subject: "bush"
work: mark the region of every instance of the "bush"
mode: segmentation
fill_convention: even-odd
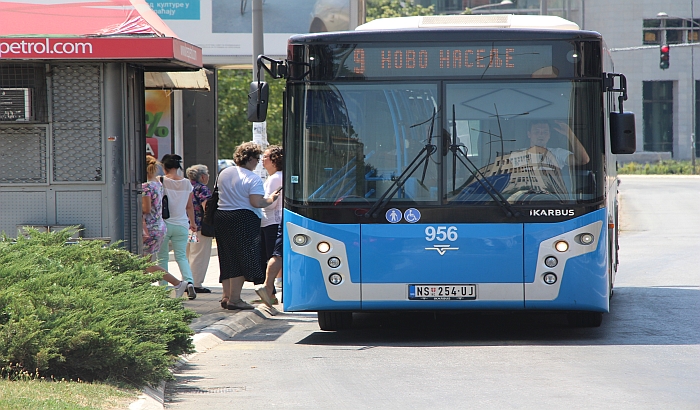
[[[618,168],[618,174],[633,174],[656,175],[689,175],[693,174],[693,167],[690,161],[663,160],[653,164],[642,164],[631,162],[623,165]],[[700,167],[696,164],[695,174],[697,174]]]
[[[30,232],[28,238],[20,237],[13,241],[3,234],[0,244],[0,314],[0,366],[6,375],[36,372],[48,377],[94,381],[113,381],[138,386],[170,378],[169,368],[180,354],[192,352],[193,347],[190,337],[193,333],[188,326],[197,313],[184,309],[181,299],[170,298],[167,289],[151,284],[161,279],[161,275],[143,273],[150,262],[116,246],[104,247],[102,241],[81,241],[73,245],[65,245],[71,230],[51,233]]]

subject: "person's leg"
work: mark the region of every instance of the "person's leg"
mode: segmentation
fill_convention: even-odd
[[[231,297],[232,281],[232,279],[225,279],[221,281],[223,294],[220,302],[221,302],[221,307],[226,308]]]
[[[193,283],[195,287],[202,287],[202,284],[205,278],[211,256],[212,238],[200,235],[198,234],[199,242],[189,243],[187,245],[187,254],[194,281]]]
[[[181,297],[186,290],[186,283],[178,279],[164,269],[157,265],[151,266],[146,269],[147,273],[161,272],[165,272],[162,277],[162,281],[165,281],[171,284],[175,288],[176,292],[176,297]],[[152,261],[156,256],[155,254],[150,255]]]
[[[170,236],[176,262],[182,276],[182,280],[187,282],[194,283],[190,266],[186,254],[188,235],[188,228],[177,225],[168,224],[168,232]]]
[[[241,293],[245,278],[244,276],[241,276],[229,279],[230,283],[230,297],[229,299],[231,303],[238,302],[236,301],[241,301]]]
[[[167,271],[169,258],[169,250],[170,234],[171,234],[170,230],[167,230],[164,236],[159,250],[157,254],[157,260],[156,262],[159,267],[166,271]]]
[[[282,258],[278,256],[272,256],[269,260],[266,269],[266,274],[265,283],[262,291],[267,292],[267,297],[262,293],[260,288],[256,288],[256,292],[266,304],[271,305],[274,297],[274,281],[278,271],[281,269],[282,263]]]

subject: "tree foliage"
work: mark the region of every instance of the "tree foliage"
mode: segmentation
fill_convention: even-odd
[[[253,73],[249,70],[218,70],[218,158],[232,158],[235,148],[242,143],[252,140],[252,123],[247,121],[247,106],[249,87]],[[379,18],[385,18],[407,16],[430,15],[434,14],[434,5],[424,7],[420,5],[415,5],[412,0],[366,0],[366,22]],[[283,132],[282,109],[282,95],[285,85],[284,79],[268,79],[270,90],[267,120],[267,136],[269,144],[281,144]]]
[[[247,105],[250,82],[252,81],[252,72],[248,70],[219,70],[218,75],[218,143],[219,149],[218,158],[232,158],[236,147],[242,143],[252,140],[252,123],[247,121]],[[282,144],[282,94],[285,84],[283,79],[271,79],[267,78],[270,88],[267,122],[267,136],[269,144]]]
[[[366,21],[368,22],[380,18],[386,18],[412,16],[417,16],[434,15],[434,4],[427,7],[419,5],[415,5],[412,0],[366,0]]]

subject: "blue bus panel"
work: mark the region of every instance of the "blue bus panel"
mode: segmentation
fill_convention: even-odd
[[[307,219],[288,210],[284,210],[284,306],[287,311],[347,310],[354,311],[399,310],[523,309],[608,311],[608,290],[606,210],[602,209],[587,215],[559,223],[531,224],[464,224],[442,225],[420,224],[326,224]]]

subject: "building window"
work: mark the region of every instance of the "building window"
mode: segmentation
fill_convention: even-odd
[[[700,19],[690,19],[669,17],[662,19],[643,19],[643,44],[647,45],[666,44],[680,44],[684,43],[697,42],[700,36]]]
[[[645,81],[643,84],[643,117],[644,151],[659,152],[669,152],[673,153],[673,81]]]
[[[0,67],[0,122],[6,123],[47,122],[47,104],[46,91],[45,68],[43,64],[27,64],[3,63]]]

